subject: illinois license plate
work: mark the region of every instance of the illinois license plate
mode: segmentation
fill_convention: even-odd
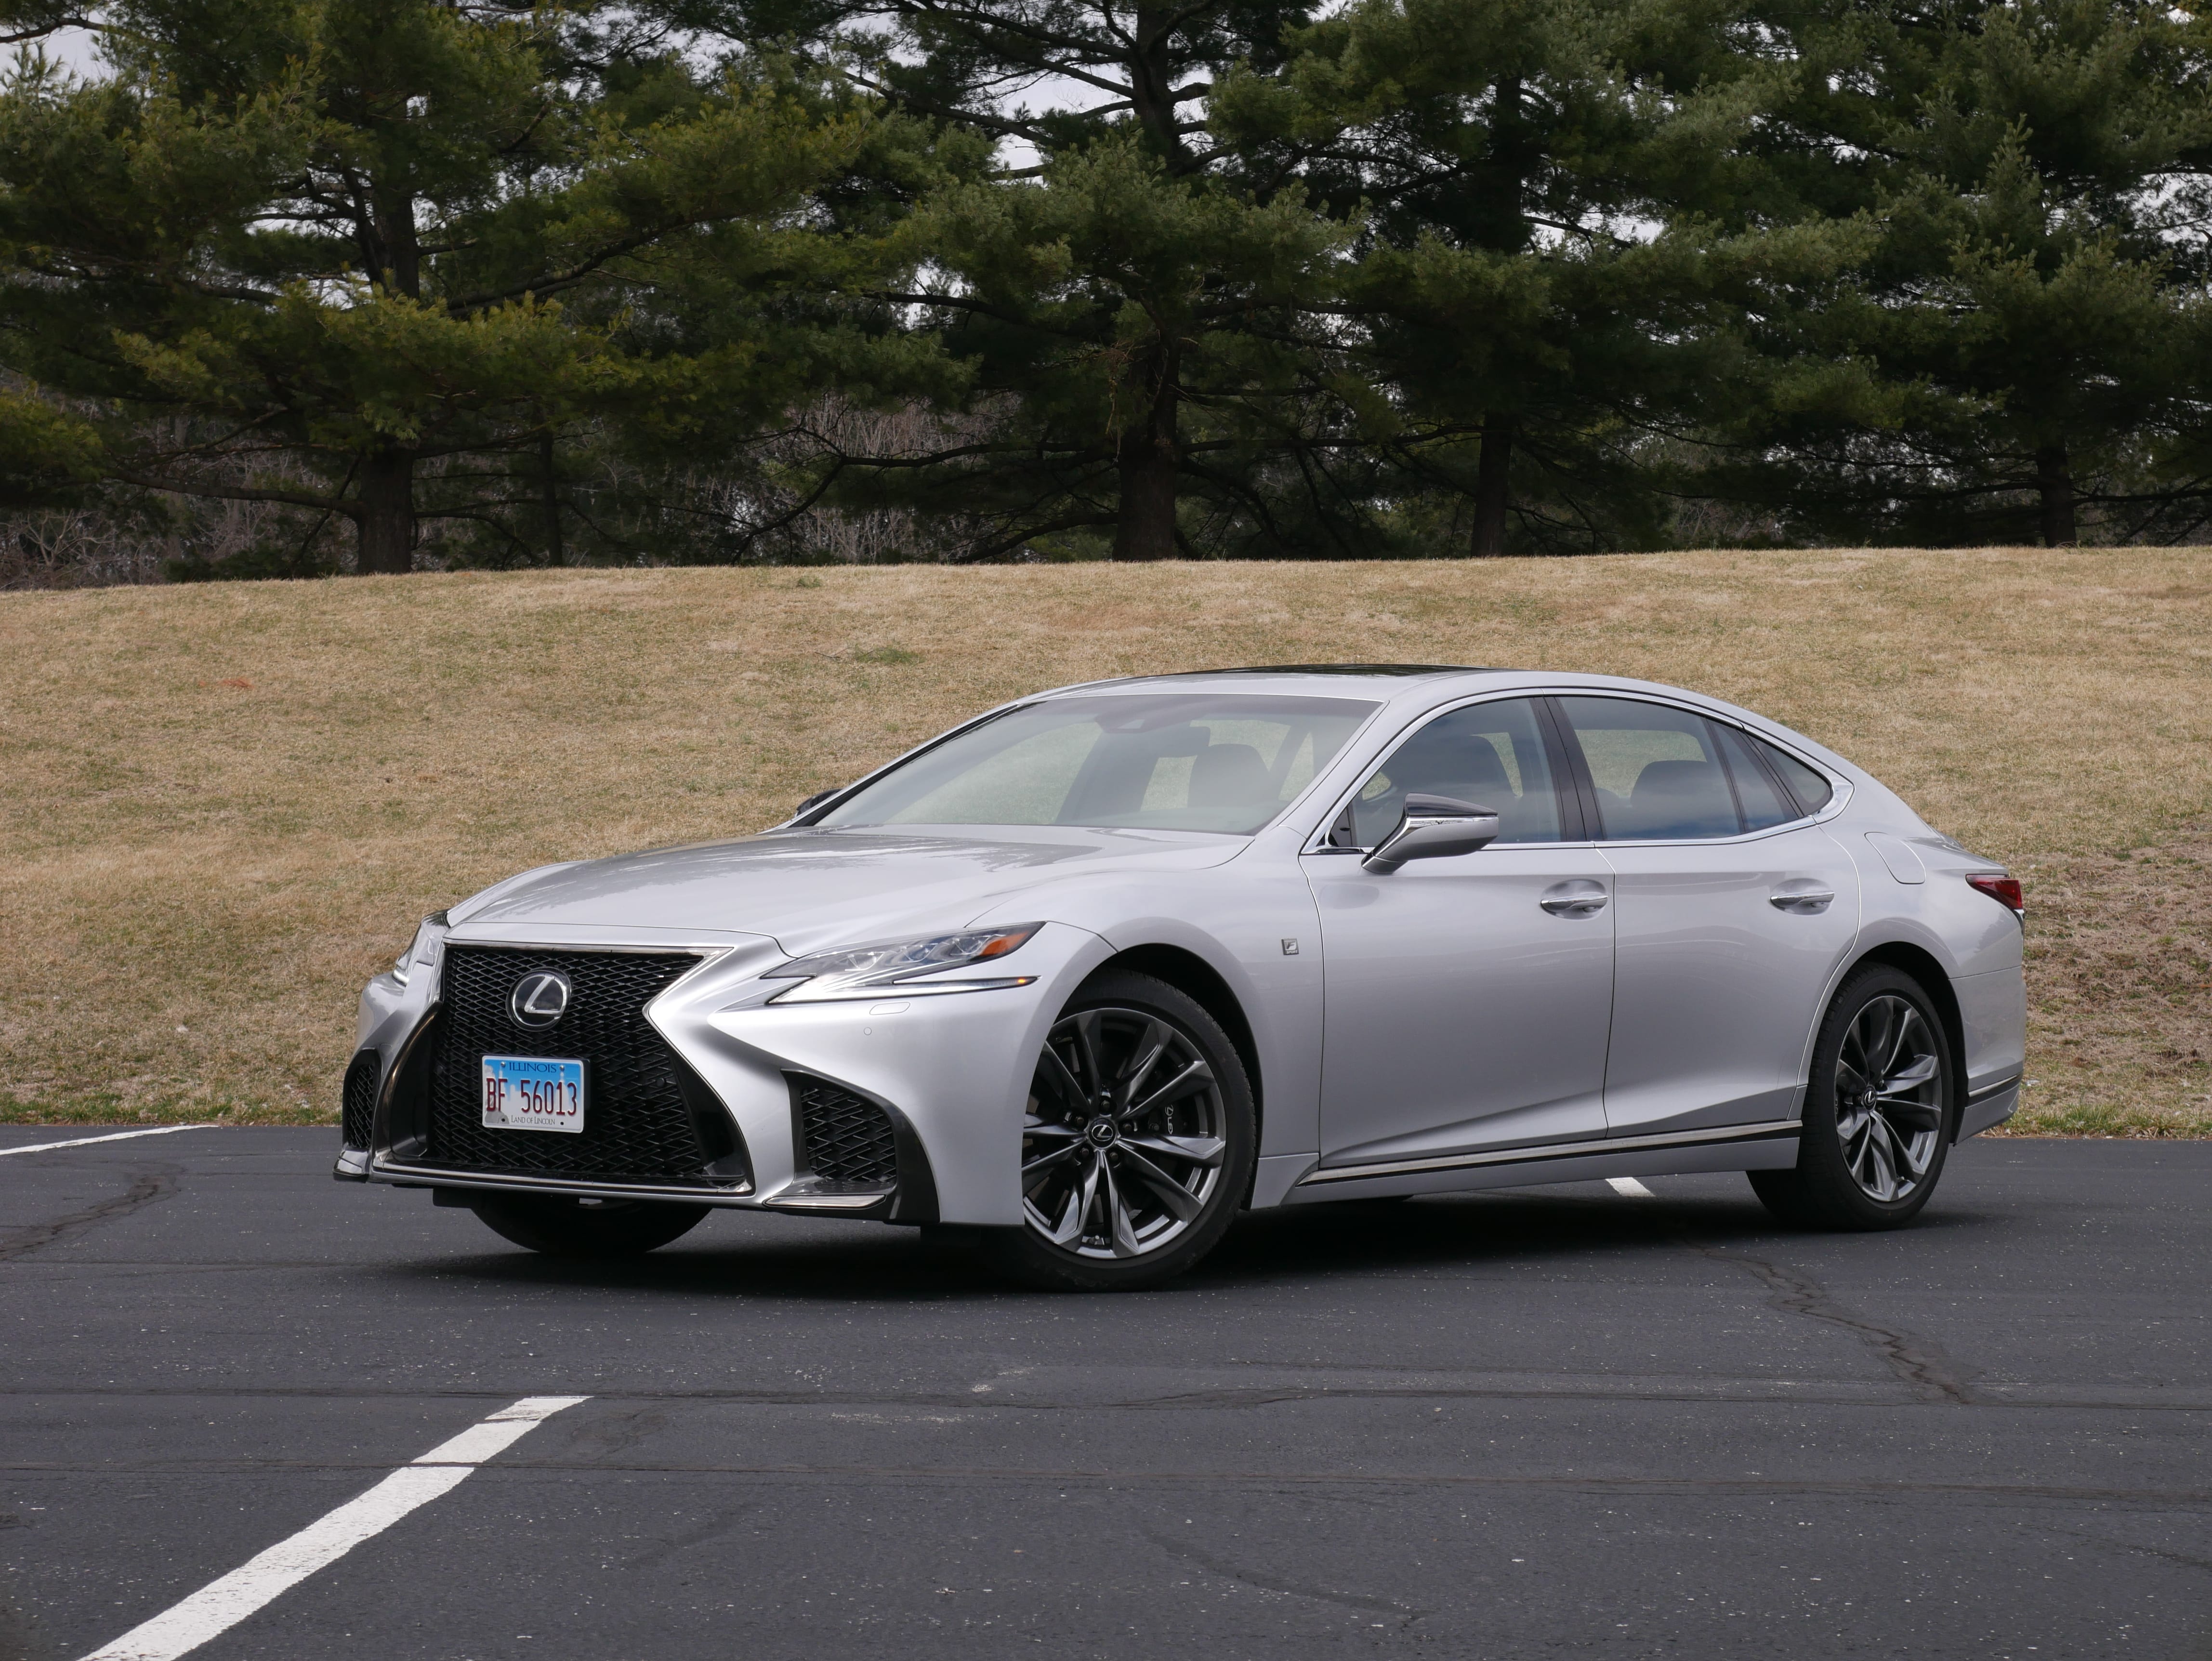
[[[580,1134],[584,1127],[585,1096],[581,1060],[485,1056],[482,1061],[482,1123],[484,1127]]]

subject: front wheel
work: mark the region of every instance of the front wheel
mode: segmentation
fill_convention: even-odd
[[[1903,1226],[1924,1208],[1940,1176],[1957,1116],[1954,1064],[1943,1025],[1919,983],[1895,969],[1876,966],[1852,977],[1837,994],[1815,1040],[1796,1168],[1747,1173],[1758,1197],[1778,1219],[1793,1226],[1836,1230],[1878,1230]]]
[[[687,1232],[706,1216],[709,1208],[672,1202],[618,1199],[598,1200],[564,1196],[481,1192],[471,1196],[469,1205],[479,1220],[509,1242],[546,1255],[572,1258],[611,1257],[641,1254],[668,1244]]]
[[[1155,1285],[1191,1267],[1219,1241],[1249,1192],[1257,1150],[1250,1086],[1236,1050],[1212,1016],[1183,992],[1152,977],[1120,970],[1098,977],[1080,989],[1055,1023],[1036,1062],[1022,1133],[1023,1226],[988,1232],[985,1246],[1003,1269],[1029,1284],[1060,1290],[1130,1290]]]

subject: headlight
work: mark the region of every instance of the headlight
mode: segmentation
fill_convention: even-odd
[[[943,972],[1000,959],[1024,945],[1042,925],[1027,924],[818,954],[790,961],[766,972],[764,979],[794,978],[800,983],[769,1001],[778,1004],[878,997],[894,989],[899,996],[929,995],[1025,986],[1038,978],[1033,976],[933,979]]]
[[[448,914],[442,910],[423,919],[409,946],[397,958],[390,972],[401,987],[408,986],[414,967],[433,965],[437,962],[448,924]]]

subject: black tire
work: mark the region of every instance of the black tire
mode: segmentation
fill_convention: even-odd
[[[572,1258],[607,1258],[641,1254],[667,1244],[690,1231],[708,1214],[709,1208],[680,1203],[621,1199],[592,1200],[558,1195],[484,1193],[471,1197],[470,1207],[485,1225],[512,1243],[548,1256]]]
[[[1032,1287],[1064,1291],[1131,1291],[1153,1287],[1188,1270],[1217,1245],[1249,1195],[1256,1156],[1256,1126],[1249,1082],[1236,1049],[1215,1019],[1191,997],[1161,979],[1127,971],[1108,971],[1085,983],[1063,1011],[1038,1062],[1024,1135],[1024,1226],[979,1231],[983,1251],[1001,1272]],[[1178,1160],[1170,1151],[1194,1152],[1197,1157]]]
[[[1870,1231],[1904,1227],[1924,1208],[1939,1179],[1958,1123],[1959,1097],[1955,1062],[1943,1023],[1919,982],[1895,969],[1878,964],[1856,973],[1839,989],[1823,1020],[1814,1047],[1796,1165],[1793,1169],[1747,1173],[1759,1199],[1777,1219],[1793,1226],[1833,1231]]]

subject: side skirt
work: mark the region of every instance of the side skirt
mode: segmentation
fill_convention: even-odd
[[[1410,1166],[1316,1168],[1291,1187],[1280,1203],[1290,1204],[1589,1181],[1611,1177],[1790,1168],[1797,1162],[1799,1124],[1794,1120],[1632,1140],[1632,1146],[1605,1140],[1467,1155],[1451,1160],[1426,1160]]]

